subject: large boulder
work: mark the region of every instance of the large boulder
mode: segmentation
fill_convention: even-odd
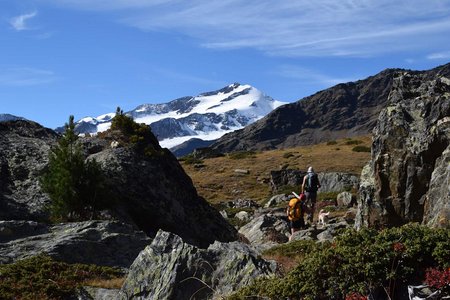
[[[71,223],[62,223],[51,226],[30,221],[0,221],[0,236],[2,243],[0,243],[0,264],[12,263],[18,260],[45,253],[56,259],[70,263],[83,263],[128,268],[137,256],[151,241],[144,232],[136,230],[130,225],[112,221],[91,221]]]
[[[237,289],[253,282],[257,277],[273,275],[276,270],[276,263],[262,260],[248,245],[237,242],[226,243],[216,242],[205,249],[201,249],[186,243],[179,236],[163,231],[159,231],[152,243],[141,252],[132,265],[119,295],[119,299],[175,299],[179,300],[188,299],[209,299],[228,295]]]
[[[239,233],[243,235],[255,248],[261,251],[275,246],[288,241],[290,233],[288,220],[285,213],[286,209],[282,208],[259,213],[248,223],[239,229]]]
[[[450,140],[450,64],[431,72],[399,72],[394,80],[393,87],[389,95],[388,106],[381,112],[374,131],[371,162],[364,168],[361,177],[360,198],[358,202],[359,209],[356,222],[356,227],[367,226],[397,226],[411,221],[424,223],[431,226],[449,227],[449,158],[448,151]]]
[[[95,159],[102,167],[109,181],[110,191],[116,198],[116,204],[113,210],[118,217],[124,220],[132,220],[139,228],[143,230],[150,236],[154,236],[159,229],[175,233],[188,242],[204,248],[216,240],[227,242],[237,239],[237,231],[221,216],[219,212],[207,203],[203,198],[199,197],[190,177],[186,174],[177,160],[169,150],[163,149],[157,144],[153,145],[154,149],[152,153],[141,154],[130,146],[126,146],[98,148],[102,141],[94,142],[95,138],[90,138],[90,145],[97,147],[97,153],[92,149],[88,151],[91,155],[87,159]]]
[[[24,219],[37,221],[46,219],[48,217],[44,206],[49,203],[49,198],[41,189],[39,185],[38,178],[42,171],[48,163],[48,154],[51,145],[55,143],[58,136],[54,131],[43,127],[36,123],[30,121],[20,120],[0,122],[0,220],[5,220]]]

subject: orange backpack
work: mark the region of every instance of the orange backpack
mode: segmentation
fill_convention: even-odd
[[[288,219],[292,221],[296,221],[300,219],[302,216],[302,200],[298,198],[292,198],[289,202]]]

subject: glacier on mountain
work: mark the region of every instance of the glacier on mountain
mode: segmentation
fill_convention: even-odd
[[[242,128],[260,119],[276,108],[287,103],[275,100],[250,85],[243,85],[235,83],[216,91],[203,93],[194,97],[182,97],[166,103],[158,104],[143,104],[126,113],[138,123],[144,123],[150,126],[153,132],[158,139],[162,147],[171,148],[195,137],[204,140],[214,140],[229,132]],[[96,117],[87,117],[80,120],[76,123],[76,130],[80,133],[88,133],[93,134],[107,130],[110,126],[114,113],[109,113]]]

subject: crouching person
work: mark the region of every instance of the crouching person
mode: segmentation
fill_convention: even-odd
[[[304,214],[304,208],[305,196],[302,192],[299,197],[295,197],[290,200],[287,209],[286,213],[289,220],[290,230],[291,228],[291,234],[289,238],[290,242],[295,231],[296,232],[305,227],[305,224],[303,216]]]

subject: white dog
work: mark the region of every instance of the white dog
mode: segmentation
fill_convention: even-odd
[[[330,212],[325,212],[322,208],[319,212],[318,217],[318,225],[323,225],[324,227],[328,221],[328,214],[329,216]]]

